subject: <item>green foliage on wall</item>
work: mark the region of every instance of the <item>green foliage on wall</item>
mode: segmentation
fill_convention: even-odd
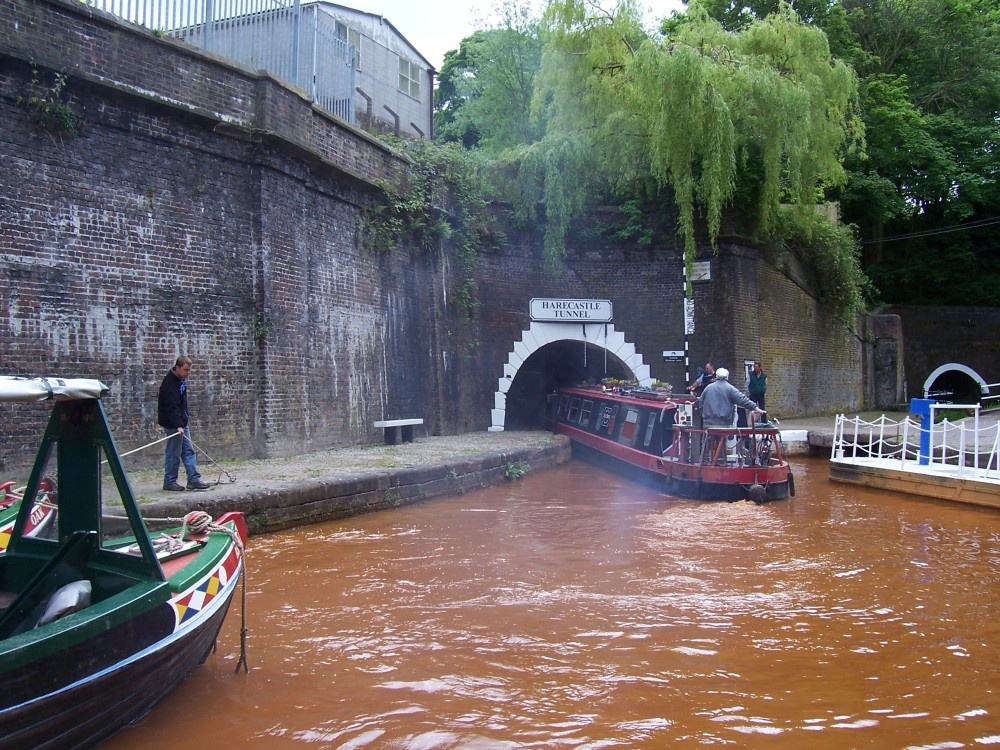
[[[47,75],[43,74],[36,65],[32,64],[32,78],[29,87],[18,99],[18,104],[27,110],[32,121],[50,134],[75,136],[83,129],[83,119],[76,112],[70,102],[67,88],[69,80],[65,73],[52,72]]]
[[[478,253],[482,248],[502,241],[489,214],[486,191],[482,181],[482,160],[477,153],[465,150],[455,144],[440,144],[423,139],[385,138],[386,142],[405,156],[411,164],[407,181],[399,193],[383,183],[379,194],[365,212],[361,229],[361,241],[367,247],[383,252],[406,247],[415,254],[434,253],[446,247],[459,264],[459,281],[451,291],[451,297],[460,310],[470,313],[479,305],[475,275]]]
[[[546,258],[558,263],[575,228],[597,206],[621,206],[622,222],[603,226],[609,236],[651,246],[664,231],[679,231],[689,269],[696,251],[696,227],[706,227],[713,245],[728,211],[742,218],[743,228],[760,242],[781,245],[830,234],[779,219],[781,205],[809,206],[821,202],[846,183],[845,157],[862,149],[864,128],[859,115],[858,79],[850,66],[833,54],[825,32],[800,18],[788,4],[776,2],[768,15],[748,15],[740,28],[725,28],[696,0],[682,13],[663,23],[660,36],[647,32],[639,4],[629,0],[599,6],[582,0],[549,0],[537,21],[506,10],[508,28],[476,32],[448,62],[448,95],[439,101],[450,127],[446,135],[472,144],[489,157],[487,165],[494,194],[511,208],[511,217],[526,227],[543,226]],[[834,287],[861,291],[846,298],[851,310],[863,309],[857,247],[843,241],[854,234],[843,228],[818,253],[829,260],[824,273]],[[490,104],[511,83],[490,68],[494,59],[533,90],[530,111],[514,103],[506,112]],[[517,54],[530,41],[540,45],[540,55]],[[480,110],[511,123],[477,122]],[[524,134],[520,142],[512,142],[511,133]]]
[[[814,272],[820,301],[825,308],[851,329],[854,325],[854,315],[865,307],[866,300],[874,296],[875,290],[867,276],[861,271],[859,246],[854,227],[836,223],[810,207],[790,206],[779,212],[773,234],[776,238],[775,245],[783,252],[794,250],[802,255]],[[774,260],[780,265],[781,253]]]

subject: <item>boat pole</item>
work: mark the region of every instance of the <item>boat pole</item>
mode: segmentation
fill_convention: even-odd
[[[608,325],[605,321],[604,328],[604,375],[606,378],[608,373],[607,368],[607,331]]]

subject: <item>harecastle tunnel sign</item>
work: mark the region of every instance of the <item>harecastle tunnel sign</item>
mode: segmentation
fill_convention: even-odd
[[[543,322],[554,322],[599,323],[610,322],[613,318],[611,301],[606,299],[568,299],[534,298],[530,302],[530,315],[532,321]]]

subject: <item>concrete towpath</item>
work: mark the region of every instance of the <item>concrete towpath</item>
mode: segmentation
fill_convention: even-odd
[[[177,519],[192,510],[204,510],[214,515],[231,510],[244,511],[253,534],[394,507],[440,496],[457,494],[506,481],[571,459],[569,439],[544,431],[516,431],[490,432],[484,431],[453,436],[417,437],[413,442],[396,445],[372,444],[339,448],[280,458],[212,461],[199,453],[198,462],[203,480],[213,485],[209,490],[163,491],[161,469],[132,469],[125,458],[129,481],[148,518]],[[162,454],[162,445],[150,449]],[[143,460],[147,467],[151,462],[147,455]]]

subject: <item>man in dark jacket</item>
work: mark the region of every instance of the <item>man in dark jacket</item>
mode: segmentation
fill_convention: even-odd
[[[760,409],[766,410],[766,403],[767,375],[763,372],[761,364],[759,360],[754,362],[753,367],[747,378],[747,391],[750,399],[756,402]]]
[[[685,389],[696,396],[700,396],[704,390],[706,386],[715,381],[716,377],[716,372],[710,360],[700,371],[698,377]]]
[[[187,489],[205,490],[211,486],[203,481],[197,468],[195,452],[190,438],[188,425],[189,417],[186,381],[191,371],[192,360],[184,355],[178,357],[173,368],[165,376],[160,387],[158,397],[158,422],[171,437],[166,441],[163,490],[172,491],[183,491],[185,487],[178,483],[179,464],[183,461],[187,478]]]

